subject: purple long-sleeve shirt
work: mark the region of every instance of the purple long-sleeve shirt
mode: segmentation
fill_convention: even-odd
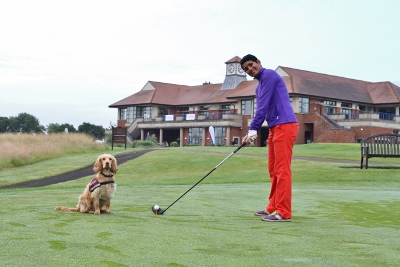
[[[269,129],[270,128],[280,124],[291,123],[297,122],[297,119],[292,108],[287,88],[283,80],[278,73],[273,70],[262,68],[255,78],[260,81],[256,89],[256,93],[257,107],[255,115],[250,126],[250,130],[254,130],[258,131],[265,120],[267,121]]]

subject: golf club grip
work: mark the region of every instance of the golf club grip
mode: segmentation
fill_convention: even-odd
[[[164,210],[163,213],[164,213],[172,206],[184,196],[190,191],[197,185],[201,182],[209,175],[215,170],[228,159],[234,154],[238,151],[243,147],[247,144],[245,144],[244,143],[240,146],[234,151],[230,154],[222,161],[215,167],[210,171],[202,178],[196,183],[191,187],[177,199]]]

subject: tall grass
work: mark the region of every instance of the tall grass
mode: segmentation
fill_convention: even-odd
[[[18,167],[49,159],[55,158],[61,155],[72,153],[82,153],[90,151],[104,150],[105,145],[96,143],[91,136],[80,133],[72,133],[70,134],[52,134],[48,135],[14,134],[1,134],[0,137],[0,161],[0,170],[7,168]]]

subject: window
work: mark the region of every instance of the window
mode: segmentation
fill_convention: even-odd
[[[203,128],[189,128],[189,133],[187,143],[190,144],[199,144],[199,146],[202,142],[202,134]]]
[[[220,146],[224,146],[225,144],[226,127],[216,127],[214,128],[215,132],[215,145]]]
[[[233,139],[231,143],[231,145],[238,145],[239,143],[240,137],[233,137]]]
[[[151,119],[152,117],[152,107],[137,107],[136,112],[136,118],[142,117],[143,118],[146,120],[147,119]]]
[[[393,107],[394,108],[390,107],[380,107],[382,108],[378,108],[378,112],[388,113],[395,114],[395,108]]]
[[[151,119],[152,117],[152,107],[148,106],[149,107],[136,106],[132,106],[127,108],[126,117],[128,123],[132,123],[138,118]]]
[[[334,114],[336,114],[336,101],[325,100],[324,103],[325,107],[324,112],[329,115]]]
[[[342,114],[346,115],[345,116],[345,119],[350,119],[352,114],[351,115],[351,110],[346,108],[343,108],[342,110]]]
[[[120,111],[120,118],[118,119],[122,120],[126,120],[127,113],[127,109],[125,108],[121,108]]]
[[[309,113],[309,98],[305,98],[301,97],[299,99],[299,113]]]
[[[180,107],[179,110],[180,113],[183,114],[189,113],[189,107]]]
[[[252,104],[251,102],[253,101],[249,100],[242,100],[241,103],[241,114],[244,115],[251,115],[252,108]]]
[[[352,104],[350,103],[341,103],[341,113],[344,114],[345,114],[345,119],[350,119],[352,114],[351,113]]]
[[[352,108],[352,104],[350,103],[343,103],[342,102],[341,107],[348,108]]]
[[[208,116],[208,107],[204,106],[200,106],[200,115],[203,115]]]
[[[382,107],[377,109],[379,113],[379,118],[385,120],[393,120],[395,115],[395,108],[389,107]]]
[[[170,111],[169,108],[165,107],[159,107],[159,114],[158,114],[159,116],[168,115]]]
[[[225,105],[221,105],[221,108],[222,114],[229,114],[231,113],[230,108],[231,105],[229,104]]]
[[[128,107],[127,109],[126,120],[127,118],[127,123],[133,123],[136,118],[135,115],[136,111],[136,107],[134,106],[132,107]]]

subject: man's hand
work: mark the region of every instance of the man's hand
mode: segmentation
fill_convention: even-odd
[[[247,134],[243,139],[243,143],[249,144],[254,142],[253,141],[257,138],[257,131],[255,130],[249,130]]]

